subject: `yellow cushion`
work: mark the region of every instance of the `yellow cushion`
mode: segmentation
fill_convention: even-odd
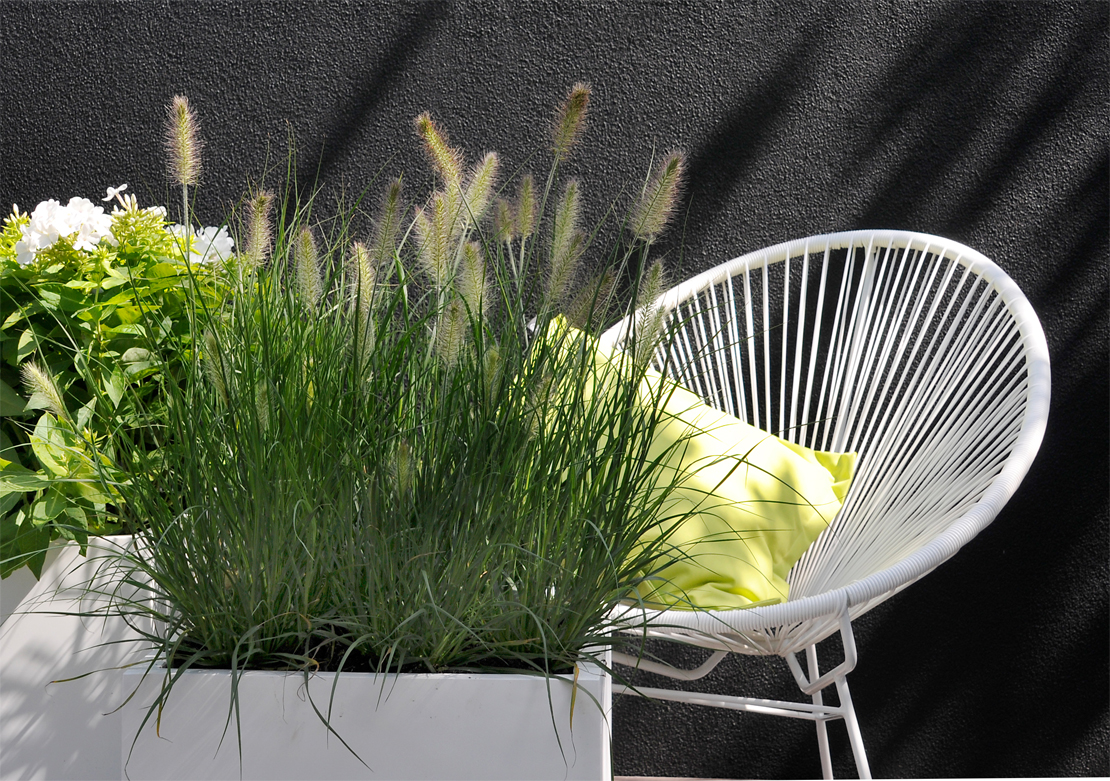
[[[660,484],[677,477],[678,485],[666,500],[660,523],[641,538],[644,543],[657,538],[675,523],[665,520],[691,513],[674,528],[663,543],[671,562],[639,588],[639,596],[651,607],[733,609],[786,600],[788,594],[787,573],[839,511],[849,488],[857,454],[814,451],[776,437],[711,407],[687,389],[675,385],[664,408],[664,420],[656,434],[654,456],[676,443],[662,467],[669,470]],[[651,371],[646,383],[670,382]]]
[[[646,545],[666,534],[662,544],[667,563],[638,588],[638,596],[651,608],[733,609],[783,601],[788,597],[787,573],[839,511],[848,492],[857,454],[817,451],[788,442],[708,406],[695,394],[649,369],[639,393],[640,400],[645,406],[665,397],[663,416],[648,457],[656,461],[666,452],[660,464],[659,486],[677,485],[665,499],[658,524],[640,539]],[[588,378],[588,393],[605,385],[615,359],[628,360],[623,354],[605,355],[594,349],[594,378]],[[553,322],[547,336],[564,348],[580,344],[581,335],[559,318]],[[684,518],[679,524],[667,519]]]

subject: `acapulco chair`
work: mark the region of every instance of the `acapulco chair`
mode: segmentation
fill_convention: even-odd
[[[784,656],[798,685],[811,702],[776,701],[726,695],[613,685],[613,692],[812,720],[816,723],[823,777],[833,777],[826,722],[844,719],[859,776],[871,776],[846,677],[858,662],[851,621],[936,568],[990,523],[1020,484],[1040,446],[1049,409],[1050,373],[1046,340],[1034,311],[1015,283],[993,262],[975,250],[944,238],[902,231],[855,231],[800,239],[746,254],[677,285],[658,300],[672,323],[672,334],[655,352],[653,365],[718,409],[796,443],[819,450],[858,452],[856,474],[840,513],[790,571],[787,602],[739,610],[653,610],[625,605],[614,616],[629,634],[697,645],[715,652],[698,669],[687,670],[617,652],[613,661],[688,682],[703,677],[729,653]],[[843,639],[844,661],[821,673],[815,644],[839,631]],[[620,346],[632,329],[627,318],[602,335],[602,346]],[[840,705],[824,704],[821,692],[834,684]],[[795,657],[805,650],[805,668]]]

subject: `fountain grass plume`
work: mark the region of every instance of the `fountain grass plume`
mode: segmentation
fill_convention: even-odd
[[[173,98],[167,109],[166,146],[171,180],[182,186],[183,224],[189,226],[188,188],[199,183],[201,168],[201,155],[203,144],[199,135],[199,124],[195,114],[186,97],[178,95]]]
[[[320,273],[319,256],[316,241],[311,228],[306,225],[301,227],[298,233],[294,247],[294,263],[297,287],[305,306],[310,310],[314,310],[319,306],[323,293],[323,287]]]
[[[375,223],[373,246],[373,262],[379,266],[391,264],[397,243],[398,235],[405,212],[401,202],[402,194],[402,179],[398,177],[390,182],[383,197],[380,209],[380,215]]]
[[[634,236],[645,243],[653,243],[665,229],[673,217],[679,198],[686,167],[686,159],[684,153],[676,151],[668,154],[659,163],[633,210],[629,225]]]
[[[616,276],[612,269],[605,269],[592,277],[577,293],[566,306],[565,315],[568,322],[574,327],[586,332],[596,332],[608,318],[616,287]]]
[[[573,85],[557,113],[553,129],[553,150],[557,162],[562,162],[567,158],[579,140],[584,129],[587,110],[591,94],[590,86],[581,82]]]
[[[454,369],[459,362],[468,343],[467,333],[470,314],[463,300],[457,296],[449,299],[437,318],[434,331],[436,336],[435,353],[447,369]]]
[[[348,263],[349,267],[348,273],[354,280],[353,300],[351,309],[357,325],[354,335],[353,352],[355,360],[361,374],[368,366],[375,338],[375,328],[373,316],[373,308],[376,298],[377,266],[369,249],[362,242],[354,242]]]
[[[462,184],[462,156],[458,150],[450,146],[448,139],[432,119],[428,112],[419,115],[415,120],[417,132],[423,142],[427,155],[431,159],[438,174],[442,179],[445,189],[459,191]]]
[[[486,311],[491,297],[487,292],[487,272],[485,252],[477,241],[469,241],[464,245],[459,270],[455,283],[456,291],[471,316],[477,318]]]
[[[374,257],[365,244],[356,241],[352,246],[348,264],[348,273],[354,281],[354,289],[353,293],[355,308],[360,316],[367,317],[371,311],[377,278],[377,268]]]
[[[453,226],[449,214],[451,208],[448,196],[442,191],[436,191],[431,197],[426,209],[419,208],[415,210],[414,232],[418,243],[417,249],[420,266],[438,290],[442,291],[449,285],[453,274],[454,261],[451,243],[451,237]]]
[[[468,177],[464,197],[465,219],[476,225],[483,220],[490,206],[492,194],[496,185],[496,181],[500,163],[497,153],[489,152],[472,169]]]
[[[565,185],[562,196],[557,203],[554,216],[547,284],[547,301],[549,306],[558,307],[565,303],[564,299],[575,275],[585,242],[585,237],[580,228],[580,197],[581,183],[576,179],[570,179]]]
[[[532,236],[535,228],[536,207],[535,196],[535,183],[532,174],[526,174],[521,178],[518,190],[515,220],[516,235],[525,240]]]
[[[23,364],[20,368],[21,378],[25,386],[31,393],[32,399],[40,402],[59,419],[72,422],[62,393],[53,374],[35,361],[30,361]]]
[[[272,245],[272,215],[274,196],[271,191],[261,191],[249,199],[247,206],[247,241],[244,256],[250,265],[257,266],[263,265],[270,256]]]
[[[509,201],[503,198],[498,198],[494,207],[493,227],[495,240],[500,243],[511,243],[516,236],[516,221],[512,205]]]
[[[657,346],[665,335],[665,323],[666,313],[658,300],[667,288],[667,282],[663,262],[657,258],[642,276],[637,293],[637,316],[639,327],[633,342],[633,357],[636,364],[642,367],[649,366]]]
[[[203,340],[202,365],[205,377],[216,393],[216,398],[225,405],[229,403],[226,378],[226,371],[223,354],[216,334],[211,329],[204,331]]]

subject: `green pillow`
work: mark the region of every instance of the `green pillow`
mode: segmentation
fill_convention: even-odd
[[[639,396],[645,406],[664,396],[668,399],[648,458],[661,461],[658,485],[677,484],[663,502],[659,523],[640,539],[644,545],[658,541],[664,553],[661,565],[638,589],[638,597],[653,608],[734,609],[784,601],[788,595],[787,573],[840,510],[852,479],[857,454],[816,451],[788,442],[708,406],[695,394],[649,369]],[[629,360],[624,354],[605,355],[594,349],[594,377],[588,378],[589,392],[605,386],[614,360]],[[580,345],[581,335],[559,318],[552,322],[547,337],[565,347]]]

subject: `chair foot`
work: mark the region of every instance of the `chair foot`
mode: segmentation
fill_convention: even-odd
[[[836,684],[841,706],[844,711],[844,719],[857,770],[858,777],[862,779],[872,779],[863,741],[862,735],[849,690],[846,678],[837,678]]]
[[[823,779],[832,779],[833,775],[826,720],[819,720],[815,722]],[[819,668],[816,651],[816,645],[807,647],[807,656],[810,678],[816,680],[819,676]],[[823,705],[823,698],[822,691],[818,690],[812,694],[812,702],[818,706]]]

